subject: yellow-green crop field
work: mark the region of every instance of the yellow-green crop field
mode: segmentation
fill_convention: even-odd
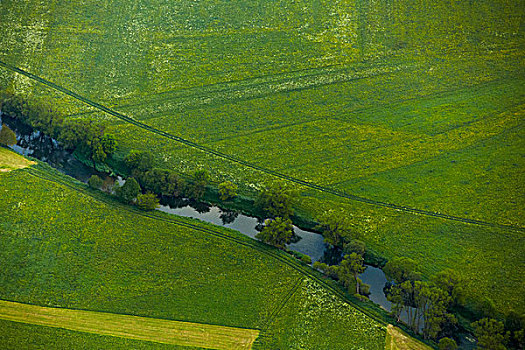
[[[0,262],[0,299],[24,304],[0,302],[0,345],[4,348],[31,348],[38,343],[43,348],[144,348],[177,349],[181,346],[220,348],[249,348],[244,340],[255,341],[252,349],[272,349],[268,342],[280,344],[284,348],[293,348],[300,337],[304,349],[385,349],[386,324],[362,313],[322,281],[317,273],[288,254],[251,239],[235,231],[158,212],[146,213],[125,205],[39,163],[33,167],[0,173]],[[199,338],[202,333],[208,333],[208,339]],[[124,339],[112,340],[107,336],[114,336]],[[235,346],[235,341],[240,342],[245,347]],[[27,304],[52,308],[35,308]],[[73,310],[97,311],[92,313]],[[169,334],[169,327],[176,334]]]
[[[149,0],[141,2],[94,0],[68,2],[32,0],[22,2],[13,0],[0,3],[0,87],[49,101],[70,118],[93,118],[106,121],[119,140],[122,156],[130,149],[153,151],[158,165],[186,173],[201,168],[209,169],[216,180],[231,179],[247,193],[280,176],[301,192],[297,210],[303,215],[315,219],[327,209],[343,208],[361,223],[365,242],[388,258],[403,254],[417,260],[427,276],[449,266],[463,273],[472,300],[492,299],[498,310],[524,312],[525,246],[524,242],[525,208],[524,174],[525,38],[522,1],[500,0],[460,1],[365,0],[233,1],[220,0],[188,1]],[[316,186],[306,186],[288,179],[305,181]],[[101,110],[100,105],[110,108],[112,115]],[[34,75],[24,76],[16,67]],[[57,85],[42,85],[42,79]],[[337,192],[336,196],[318,188]]]

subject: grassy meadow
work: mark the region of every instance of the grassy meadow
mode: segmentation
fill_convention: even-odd
[[[22,2],[11,0],[0,3],[0,30],[0,88],[49,101],[70,118],[92,118],[106,121],[121,145],[120,158],[131,149],[153,151],[158,165],[186,173],[202,168],[209,170],[216,180],[230,179],[248,194],[274,179],[270,171],[383,203],[388,203],[480,221],[489,225],[477,225],[410,213],[339,197],[291,183],[301,193],[297,206],[299,213],[314,220],[327,209],[342,208],[359,222],[364,241],[387,258],[405,254],[419,262],[427,277],[448,266],[462,272],[472,299],[491,298],[498,310],[524,312],[524,191],[523,122],[525,98],[523,3],[509,0],[445,1],[300,0],[296,1],[184,1],[151,0],[139,2],[85,0],[81,3],[35,0]],[[147,125],[268,170],[261,171],[209,154],[136,126],[4,66],[1,62],[15,66]]]
[[[94,314],[88,322],[77,322],[86,315],[67,316],[74,312],[52,310],[54,317],[43,319],[41,335],[27,334],[36,326],[22,325],[14,333],[0,332],[0,341],[9,345],[17,342],[11,337],[21,337],[21,342],[42,342],[48,347],[57,342],[59,348],[80,341],[79,328],[98,335],[86,335],[87,344],[126,344],[127,340],[112,340],[103,336],[109,334],[131,338],[126,333],[134,334],[118,314],[140,316],[150,320],[149,328],[171,323],[162,320],[181,321],[226,327],[245,328],[241,332],[260,331],[261,337],[292,346],[289,333],[306,332],[302,337],[306,348],[348,349],[348,344],[356,348],[385,348],[386,326],[365,315],[310,278],[298,261],[284,253],[230,230],[158,212],[145,213],[121,204],[43,165],[0,174],[0,210],[2,214],[0,248],[0,299],[35,305],[102,312],[107,314]],[[150,348],[160,335],[149,332],[147,327],[140,327],[140,333],[152,340],[140,346]],[[295,322],[296,317],[307,310],[317,316],[314,323]],[[313,284],[324,297],[309,302],[308,291]],[[69,331],[47,329],[52,322],[67,322]],[[175,337],[173,344],[202,346],[202,340],[187,343]],[[110,325],[96,325],[99,317],[111,319]],[[329,312],[335,305],[334,300],[343,307],[335,314]],[[275,322],[281,317],[291,317],[291,322]],[[23,306],[16,314],[16,321],[28,306]],[[1,321],[9,329],[16,328],[12,323]],[[62,332],[68,335],[63,339],[53,339]],[[7,311],[7,321],[14,320]],[[253,348],[267,348],[256,343]],[[35,316],[30,323],[40,319]]]

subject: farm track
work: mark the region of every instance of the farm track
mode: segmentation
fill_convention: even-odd
[[[451,154],[459,153],[477,147],[481,143],[487,142],[520,128],[523,127],[523,123],[514,126],[510,128],[506,129],[500,133],[496,134],[477,140],[471,144],[465,147],[444,152],[431,157],[419,160],[406,165],[403,165],[375,172],[348,180],[343,181],[329,184],[332,186],[336,186],[340,187],[357,182],[368,177],[379,175],[393,171],[407,168],[430,161],[433,161],[440,158],[448,156]],[[459,128],[464,126],[460,126]]]
[[[37,169],[31,167],[23,170],[34,177],[66,187],[72,190],[76,191],[112,206],[117,206],[121,209],[140,216],[155,220],[188,228],[194,230],[250,248],[277,260],[291,268],[303,276],[309,278],[328,290],[341,300],[346,303],[365,314],[379,323],[386,326],[387,322],[365,309],[354,303],[339,289],[331,285],[315,274],[312,268],[302,265],[296,261],[294,257],[279,252],[275,248],[261,244],[256,241],[238,238],[220,231],[176,219],[175,217],[165,217],[154,212],[146,212],[127,205],[122,204],[110,199],[105,194],[98,195],[87,191],[79,185]],[[275,309],[269,320],[277,314],[300,286],[299,280],[284,299],[280,306]]]
[[[74,92],[45,79],[4,62],[0,60],[0,66],[28,77],[85,103],[119,119],[163,137],[170,139],[201,151],[227,160],[261,172],[283,180],[339,197],[373,205],[384,207],[404,212],[455,221],[464,223],[498,228],[515,230],[525,232],[525,227],[487,222],[479,220],[471,219],[430,211],[384,202],[346,193],[338,190],[302,180],[277,172],[221,152],[197,143],[158,129],[143,123],[86,98]]]
[[[291,289],[285,296],[281,302],[274,310],[268,318],[266,324],[263,328],[263,332],[266,332],[273,323],[275,319],[277,316],[286,305],[290,299],[294,296],[297,291],[301,286],[303,281],[303,276],[302,277],[301,275]]]

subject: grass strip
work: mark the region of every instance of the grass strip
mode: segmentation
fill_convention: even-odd
[[[6,172],[17,169],[25,168],[36,163],[27,159],[6,148],[0,147],[0,172]]]
[[[7,301],[0,300],[0,318],[6,320],[45,326],[55,327],[90,333],[176,345],[201,347],[211,349],[251,349],[253,343],[259,334],[258,330],[247,329],[169,320],[149,318],[127,315],[68,309],[44,307]]]

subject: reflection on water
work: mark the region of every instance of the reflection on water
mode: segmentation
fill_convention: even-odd
[[[20,154],[36,158],[47,163],[58,170],[85,183],[91,175],[96,174],[105,180],[105,186],[109,189],[115,181],[122,186],[125,181],[120,177],[113,179],[104,174],[100,173],[78,161],[69,151],[63,149],[56,140],[37,131],[12,118],[0,114],[0,123],[4,122],[16,133],[18,142],[10,148]],[[204,202],[191,201],[186,198],[161,198],[161,205],[159,210],[181,216],[194,218],[238,231],[252,238],[261,230],[263,226],[260,220],[235,211],[222,209]],[[323,242],[323,238],[320,234],[300,229],[294,225],[294,232],[300,239],[296,242],[289,244],[288,248],[310,256],[313,262],[320,260],[331,265],[336,264],[342,259],[341,251],[330,247]],[[383,289],[386,278],[381,270],[369,266],[360,277],[366,283],[371,285],[371,299],[390,311],[390,305],[383,293]]]

